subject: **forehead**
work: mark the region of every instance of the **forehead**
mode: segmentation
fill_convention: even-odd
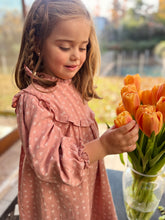
[[[52,31],[49,37],[47,38],[53,38],[56,40],[66,40],[64,39],[68,40],[81,42],[82,41],[86,41],[90,38],[89,37],[91,29],[91,23],[87,19],[81,18],[74,18],[76,19],[63,20],[57,23],[52,30]]]

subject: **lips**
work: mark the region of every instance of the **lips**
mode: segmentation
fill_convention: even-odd
[[[69,65],[65,66],[68,70],[73,71],[77,69],[78,65]]]

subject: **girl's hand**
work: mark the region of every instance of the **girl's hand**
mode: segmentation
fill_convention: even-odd
[[[138,139],[138,134],[139,128],[135,121],[133,119],[132,121],[128,123],[128,124],[118,128],[113,127],[109,129],[100,137],[100,141],[104,150],[105,154],[105,155],[114,154],[119,154],[125,152],[129,152],[133,151],[136,147],[136,142]]]
[[[92,141],[88,143],[84,144],[84,152],[88,153],[90,163],[92,163],[99,160],[103,158],[107,155],[114,154],[119,154],[125,152],[129,152],[133,151],[136,147],[136,142],[138,139],[138,134],[139,128],[135,121],[133,119],[132,121],[128,123],[128,124],[118,128],[113,127],[108,129],[101,137]]]

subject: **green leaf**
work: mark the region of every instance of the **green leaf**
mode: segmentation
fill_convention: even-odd
[[[158,153],[162,151],[161,150],[164,148],[165,142],[165,141],[156,149],[158,149]]]
[[[165,123],[164,123],[162,128],[158,135],[157,136],[157,141],[158,145],[162,145],[160,144],[165,141]]]
[[[140,128],[139,131],[139,136],[138,143],[141,148],[142,148],[144,141],[144,134],[141,130]]]
[[[135,150],[131,152],[128,152],[129,157],[131,158],[131,162],[133,166],[133,168],[137,171],[142,172],[142,168],[140,164],[140,160],[138,159],[136,155],[136,151]]]
[[[120,155],[119,153],[120,160],[123,165],[125,165],[124,158],[123,157],[123,153],[121,153]]]
[[[149,175],[155,175],[159,172],[158,171],[162,170],[161,169],[165,164],[165,154],[159,159],[161,160],[157,160],[159,161],[146,173]]]
[[[138,158],[143,160],[144,156],[140,145],[137,143],[136,144],[137,147],[136,148],[138,152],[139,156],[140,157]]]
[[[156,138],[155,133],[156,132],[152,132],[151,136],[150,137],[149,139],[148,137],[148,142],[146,148],[146,155],[145,153],[144,157],[142,161],[143,165],[143,172],[145,171],[146,167],[146,166],[148,162],[152,157],[151,158],[153,151],[154,147]]]
[[[143,153],[144,155],[146,152],[146,146],[148,141],[148,137],[140,130],[142,129],[139,129],[139,136],[138,143],[141,149],[141,150]]]
[[[110,127],[108,123],[105,123],[107,127],[108,130]]]
[[[151,160],[149,162],[150,167],[156,166],[155,165],[158,161],[163,155],[165,153],[165,149],[162,151],[156,156]]]

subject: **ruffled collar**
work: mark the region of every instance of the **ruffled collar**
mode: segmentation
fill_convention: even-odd
[[[71,83],[72,79],[62,79],[55,76],[52,76],[48,74],[41,72],[36,72],[33,74],[31,70],[25,65],[24,66],[25,72],[32,80],[35,79],[33,80],[38,80],[38,78],[46,79],[47,80],[51,82],[55,82],[53,83],[58,82],[67,83]]]

